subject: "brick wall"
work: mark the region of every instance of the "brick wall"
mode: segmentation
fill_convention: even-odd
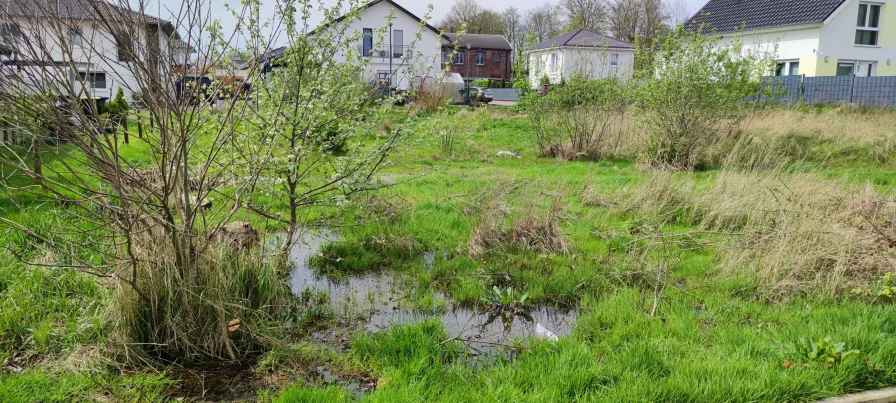
[[[509,80],[511,71],[510,60],[511,50],[502,50],[480,49],[472,48],[474,49],[458,49],[457,53],[464,53],[464,64],[459,64],[449,63],[450,71],[459,74],[465,79],[490,79]],[[476,65],[476,53],[484,53],[484,65]],[[445,47],[442,54],[450,54],[453,49],[449,47]],[[443,70],[446,66],[443,62],[442,66]],[[499,57],[500,61],[494,61]]]

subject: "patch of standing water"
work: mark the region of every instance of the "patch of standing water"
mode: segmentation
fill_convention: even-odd
[[[294,265],[291,275],[291,288],[294,293],[300,294],[310,289],[327,292],[332,310],[350,319],[357,319],[362,327],[371,332],[385,331],[394,326],[417,323],[430,319],[439,319],[449,335],[468,345],[474,354],[495,352],[495,346],[510,345],[513,340],[530,338],[549,339],[551,334],[559,336],[569,335],[577,316],[575,311],[543,306],[535,306],[525,314],[507,318],[488,312],[481,312],[453,304],[441,293],[435,293],[435,299],[447,302],[440,313],[422,312],[409,306],[418,290],[394,273],[375,273],[345,278],[330,278],[316,274],[307,262],[327,243],[339,241],[339,236],[327,229],[314,232],[307,231],[300,234],[290,252],[290,258]],[[429,271],[435,264],[436,252],[426,252],[423,257],[423,264]]]

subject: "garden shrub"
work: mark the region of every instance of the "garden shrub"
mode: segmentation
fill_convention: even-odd
[[[651,66],[640,70],[634,97],[637,102],[636,116],[647,137],[641,154],[646,164],[659,168],[679,170],[692,170],[707,157],[708,149],[735,140],[740,134],[741,124],[756,104],[756,99],[772,99],[768,96],[759,97],[760,93],[772,89],[761,85],[759,78],[771,71],[773,64],[772,53],[764,49],[746,48],[736,40],[730,45],[722,44],[720,36],[703,34],[679,28],[655,48],[639,49],[639,58],[653,62]]]
[[[616,78],[590,80],[584,77],[574,77],[567,84],[553,89],[546,96],[530,95],[524,101],[526,111],[533,126],[533,140],[541,155],[566,159],[599,158],[613,153],[618,140],[612,136],[629,103],[625,83]]]

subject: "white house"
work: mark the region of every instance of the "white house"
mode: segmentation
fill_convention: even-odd
[[[2,79],[6,84],[17,83],[31,86],[37,90],[45,90],[49,84],[58,88],[65,95],[71,90],[79,97],[112,98],[121,87],[129,98],[133,92],[141,90],[131,65],[131,57],[136,54],[142,57],[161,57],[160,63],[169,68],[176,64],[184,64],[190,52],[189,48],[180,38],[174,26],[170,23],[111,4],[103,0],[0,0],[0,62],[2,66]],[[102,27],[110,26],[100,22],[104,20],[127,21],[116,36]],[[67,85],[59,84],[64,80],[57,77],[70,77]],[[46,82],[48,76],[54,77],[52,84]]]
[[[405,89],[414,84],[416,79],[423,77],[436,77],[440,71],[442,40],[446,38],[437,29],[392,0],[375,0],[363,5],[356,15],[344,16],[325,24],[308,34],[312,36],[330,35],[353,39],[352,43],[341,48],[349,48],[352,55],[367,58],[366,70],[361,73],[363,80],[382,84],[389,83],[394,87]],[[270,51],[263,72],[274,72],[278,69],[276,59],[285,52],[283,47]],[[336,61],[345,61],[350,56],[343,49],[335,57]]]
[[[896,76],[896,0],[802,0],[798,1],[740,0],[711,0],[686,24],[689,29],[712,29],[723,35],[723,43],[738,40],[745,45],[770,49],[777,45],[778,75],[835,76],[849,75],[864,76]]]
[[[634,66],[634,50],[631,44],[583,29],[579,29],[540,43],[528,52],[530,81],[533,88],[540,86],[543,77],[547,76],[551,84],[558,84],[563,80],[575,76],[583,76],[593,79],[613,77],[628,79],[632,77]]]

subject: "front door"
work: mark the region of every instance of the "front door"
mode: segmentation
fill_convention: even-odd
[[[876,62],[865,62],[859,61],[856,65],[856,73],[855,73],[857,77],[872,77],[876,75]]]

